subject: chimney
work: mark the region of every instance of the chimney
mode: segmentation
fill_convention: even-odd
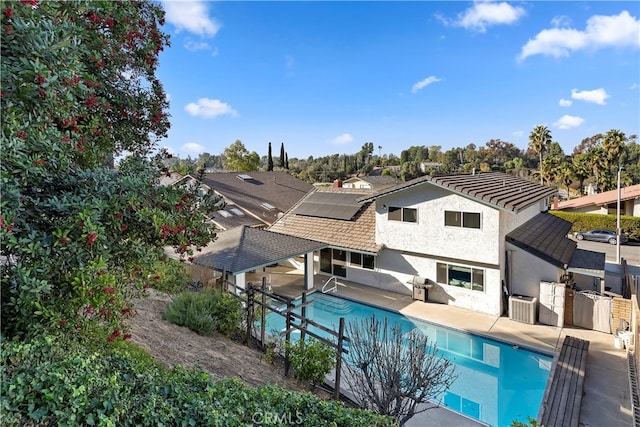
[[[340,179],[336,179],[335,181],[334,179],[333,186],[335,188],[342,188],[342,181]]]
[[[558,197],[556,196],[554,196],[553,207],[554,210],[557,210],[558,208]]]

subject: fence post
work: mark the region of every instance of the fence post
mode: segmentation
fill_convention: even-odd
[[[291,310],[293,309],[293,305],[292,298],[287,297],[287,308],[286,319],[285,354],[285,376],[289,375],[290,366],[289,353],[289,348],[291,339],[291,335],[290,331],[292,320]]]
[[[254,296],[254,292],[253,285],[249,284],[246,291],[247,301],[247,309],[246,342],[247,346],[251,347],[250,341],[251,337],[251,329],[253,321],[254,313],[253,314],[254,306],[253,302]]]
[[[262,351],[266,349],[265,341],[266,317],[266,278],[262,276],[261,293],[261,300],[262,304],[261,309],[261,335],[260,339],[261,341]]]
[[[305,337],[305,332],[307,327],[306,314],[306,313],[307,292],[306,291],[302,293],[301,306],[301,314],[302,318],[301,323],[302,328],[300,331],[300,337],[301,341],[304,341]]]
[[[338,341],[336,351],[336,365],[334,395],[334,400],[339,400],[340,396],[341,369],[342,365],[342,357],[344,336],[345,322],[344,317],[340,317],[339,322]]]

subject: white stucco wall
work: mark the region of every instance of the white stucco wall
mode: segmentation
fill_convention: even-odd
[[[408,283],[414,275],[428,278],[433,286],[428,291],[428,301],[433,301],[494,315],[502,315],[501,278],[500,270],[498,266],[494,268],[455,262],[460,265],[484,269],[484,291],[471,290],[437,283],[437,263],[446,261],[423,256],[407,254],[399,251],[385,249],[378,255],[378,264],[377,287],[396,291],[400,287],[406,288],[408,293],[412,293],[412,285]]]
[[[499,263],[500,229],[500,216],[498,210],[464,197],[452,193],[434,186],[424,185],[379,198],[376,202],[376,241],[392,249],[409,251],[437,257],[444,257],[454,259],[472,260],[476,262],[495,264]],[[454,211],[481,213],[481,229],[457,227],[445,227],[444,222],[445,210]],[[416,223],[387,220],[388,206],[416,208],[418,216]]]
[[[539,298],[541,281],[547,281],[552,282],[559,281],[563,273],[563,270],[519,248],[507,243],[506,248],[510,253],[511,265],[509,266],[510,276],[511,294],[530,296]]]

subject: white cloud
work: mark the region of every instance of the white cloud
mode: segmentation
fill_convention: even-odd
[[[195,103],[190,103],[184,107],[185,109],[190,115],[198,117],[210,118],[225,115],[229,115],[235,118],[238,114],[236,110],[235,110],[228,104],[216,99],[201,98]]]
[[[352,135],[348,133],[343,134],[336,137],[331,140],[332,143],[335,144],[341,145],[351,143],[354,139]]]
[[[413,85],[411,91],[412,93],[416,93],[420,90],[429,85],[433,83],[441,81],[441,79],[434,76],[430,76],[418,82]]]
[[[564,115],[558,120],[553,125],[562,130],[566,130],[578,127],[584,123],[584,119],[576,116]]]
[[[166,21],[173,24],[178,32],[183,30],[205,37],[211,37],[215,36],[222,26],[214,19],[209,17],[207,7],[205,1],[189,1],[163,0],[162,4],[166,13]]]
[[[195,41],[189,38],[185,41],[184,46],[187,50],[194,52],[195,51],[210,50],[211,46],[206,42],[202,41]]]
[[[572,105],[572,101],[570,100],[564,99],[560,99],[559,104],[560,106],[564,107],[568,107]]]
[[[593,90],[589,91],[577,91],[576,89],[572,89],[572,98],[574,99],[597,104],[602,105],[606,105],[606,99],[610,97],[603,88]]]
[[[564,15],[560,15],[553,18],[552,18],[551,22],[552,26],[557,28],[560,27],[567,27],[571,24],[570,18]]]
[[[204,146],[196,143],[190,142],[192,143],[187,143],[185,144],[181,147],[182,151],[189,153],[194,153],[198,154],[204,152]]]
[[[539,54],[557,57],[567,56],[572,52],[584,49],[591,49],[595,50],[610,47],[625,47],[640,48],[640,21],[634,17],[630,15],[628,11],[623,11],[618,15],[606,16],[596,15],[589,18],[584,31],[571,28],[558,28],[546,29],[537,34],[534,39],[530,39],[522,48],[518,59],[522,60],[533,55]]]
[[[525,135],[525,132],[521,130],[517,131],[515,131],[512,133],[514,137],[521,137]]]
[[[631,85],[629,89],[632,90],[637,90],[640,86],[639,87],[638,83],[635,83]]]
[[[486,32],[487,26],[498,25],[508,25],[517,22],[520,18],[526,14],[525,10],[520,7],[515,7],[505,2],[498,3],[494,2],[476,1],[474,5],[463,13],[459,14],[456,21],[452,24],[468,29],[477,31],[482,33]]]

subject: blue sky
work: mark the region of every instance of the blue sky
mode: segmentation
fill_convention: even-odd
[[[400,155],[401,151],[415,145],[440,145],[442,150],[474,144],[479,147],[492,139],[501,139],[526,150],[530,131],[537,125],[547,126],[568,155],[585,138],[617,128],[627,135],[640,134],[640,1],[562,1],[497,2],[481,1],[345,2],[185,1],[160,1],[167,13],[165,31],[171,35],[171,46],[161,54],[158,75],[170,98],[171,129],[168,138],[159,143],[182,157],[196,157],[201,153],[220,154],[238,138],[250,150],[266,156],[269,141],[276,157],[283,142],[289,158],[356,153],[365,142],[374,142],[375,153]]]

